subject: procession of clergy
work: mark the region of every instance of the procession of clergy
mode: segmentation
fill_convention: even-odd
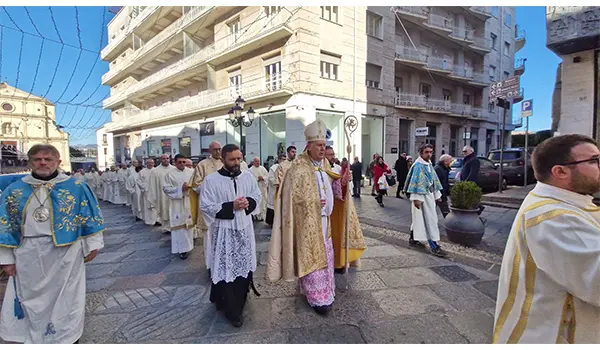
[[[57,171],[60,162],[58,151],[51,145],[34,146],[28,154],[33,173],[7,187],[0,204],[0,267],[10,276],[0,316],[0,337],[8,341],[26,343],[75,343],[83,333],[85,310],[85,262],[91,261],[103,246],[102,233],[105,227],[98,199],[118,205],[130,205],[135,218],[171,234],[172,253],[185,260],[194,246],[194,236],[203,238],[205,263],[212,281],[210,299],[235,327],[243,326],[242,314],[250,289],[259,295],[252,281],[257,266],[254,221],[263,219],[272,227],[266,275],[269,281],[299,281],[300,290],[316,313],[326,315],[333,307],[335,296],[335,272],[343,273],[348,266],[359,266],[361,256],[366,248],[355,208],[347,189],[352,174],[326,158],[327,127],[318,120],[305,127],[306,149],[297,157],[294,145],[267,172],[256,158],[247,170],[239,146],[231,144],[222,146],[217,141],[210,144],[211,156],[193,167],[190,159],[176,155],[172,166],[168,155],[163,155],[155,168],[153,160],[147,160],[144,169],[134,160],[132,168],[111,169],[101,174],[75,174],[73,179]],[[581,136],[573,139],[556,138],[533,159],[540,182],[528,197],[518,214],[508,242],[500,276],[494,342],[544,342],[558,333],[556,342],[599,341],[597,327],[600,316],[600,242],[598,238],[600,219],[589,195],[600,190],[600,154],[593,140]],[[428,242],[433,251],[440,249],[435,202],[439,200],[441,187],[430,160],[434,146],[424,144],[419,151],[421,156],[411,169],[405,187],[413,200],[411,241]],[[533,298],[532,278],[537,279],[536,294],[548,290],[543,300]],[[559,159],[555,154],[565,149],[572,151]],[[575,314],[577,310],[577,329],[575,335]],[[579,172],[570,171],[576,165]],[[522,302],[522,308],[512,306]]]

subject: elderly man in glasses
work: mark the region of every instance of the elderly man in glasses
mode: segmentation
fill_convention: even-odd
[[[464,156],[463,165],[461,172],[461,181],[471,181],[477,183],[479,173],[480,169],[480,164],[478,159],[474,151],[473,147],[469,146],[465,146],[462,151]]]
[[[594,140],[582,135],[571,134],[551,138],[538,145],[533,154],[532,163],[538,183],[525,199],[517,215],[509,237],[503,259],[499,282],[493,339],[494,343],[600,343],[600,334],[598,330],[600,319],[600,209],[593,204],[592,195],[600,190],[600,152]]]

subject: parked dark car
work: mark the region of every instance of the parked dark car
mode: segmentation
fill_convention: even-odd
[[[477,157],[480,163],[480,170],[478,178],[477,185],[485,191],[498,191],[499,170],[490,160],[484,157]],[[451,188],[456,181],[460,181],[460,174],[464,161],[463,157],[455,159],[451,166],[451,170],[449,176],[449,182]],[[503,189],[506,189],[507,185],[506,177],[502,183]]]
[[[524,186],[524,166],[525,158],[527,155],[527,167],[528,171],[527,180],[528,184],[536,183],[536,181],[531,163],[531,158],[532,148],[527,153],[524,148],[511,148],[504,150],[503,158],[504,162],[503,169],[503,175],[507,180],[509,185],[513,185]],[[496,167],[500,167],[500,150],[493,150],[488,153],[488,159],[492,161]]]

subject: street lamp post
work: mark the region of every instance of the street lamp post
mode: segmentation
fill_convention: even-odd
[[[240,140],[240,148],[244,156],[246,155],[245,144],[242,139],[243,127],[250,127],[253,123],[255,112],[253,108],[249,107],[245,115],[243,114],[245,101],[240,95],[236,100],[234,106],[228,111],[229,117],[229,121],[234,128],[239,126]]]

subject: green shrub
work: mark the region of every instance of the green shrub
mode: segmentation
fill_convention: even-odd
[[[459,181],[452,187],[450,195],[451,197],[452,207],[460,209],[477,209],[481,201],[482,193],[481,188],[471,181]]]

